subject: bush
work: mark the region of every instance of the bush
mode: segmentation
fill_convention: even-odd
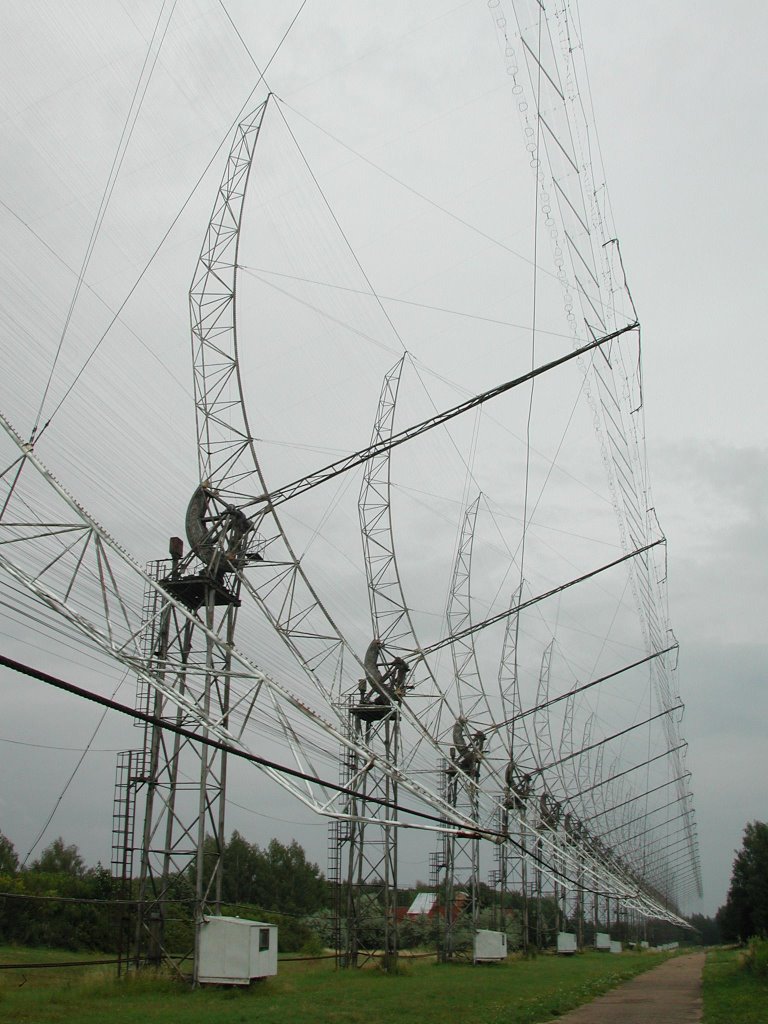
[[[328,908],[324,908],[307,917],[303,918],[303,922],[314,935],[322,948],[334,948],[335,944],[335,912]]]
[[[509,951],[515,950],[522,947],[522,918],[519,910],[506,910],[501,920],[495,910],[487,908],[480,911],[477,922],[477,928],[505,932],[507,937],[507,947]]]
[[[399,945],[401,949],[410,949],[434,947],[437,941],[438,933],[438,924],[437,919],[431,919],[424,915],[413,918],[404,918],[399,927]]]
[[[313,931],[304,942],[299,951],[301,955],[309,957],[318,957],[324,955],[326,948],[318,936]]]
[[[118,913],[116,906],[99,901],[109,900],[113,892],[113,881],[108,871],[99,866],[78,877],[72,874],[25,871],[12,876],[0,876],[0,891],[7,894],[0,898],[0,942],[27,946],[107,951],[115,948]]]
[[[316,934],[310,926],[307,919],[302,919],[278,913],[251,905],[241,904],[236,904],[232,906],[222,906],[222,913],[226,916],[236,916],[246,920],[261,921],[276,925],[278,929],[278,953],[297,953],[316,948]]]
[[[761,938],[752,938],[749,943],[748,948],[743,958],[743,965],[746,970],[759,977],[768,977],[768,940]]]

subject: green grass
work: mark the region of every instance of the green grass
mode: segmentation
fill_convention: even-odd
[[[745,970],[742,965],[743,952],[735,949],[717,949],[708,954],[703,977],[703,1024],[765,1024],[768,1020],[768,978],[757,976]]]
[[[146,974],[115,979],[114,968],[100,967],[0,972],[0,1019],[6,1024],[173,1024],[237,1024],[248,1020],[266,1024],[388,1024],[395,1019],[400,1024],[478,1024],[533,1024],[548,1021],[666,959],[662,954],[630,954],[619,956],[591,953],[569,958],[542,956],[531,960],[511,959],[504,964],[473,967],[465,964],[438,965],[430,960],[411,961],[396,977],[373,970],[335,972],[332,961],[282,964],[279,976],[244,989],[190,989],[171,980]],[[0,948],[0,963],[68,959],[57,951]],[[69,959],[87,959],[70,953]]]

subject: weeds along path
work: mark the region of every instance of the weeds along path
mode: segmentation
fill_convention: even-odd
[[[558,1018],[558,1024],[648,1024],[652,1022],[667,1024],[695,1024],[702,1020],[702,975],[706,953],[695,953],[674,958],[584,1005]]]

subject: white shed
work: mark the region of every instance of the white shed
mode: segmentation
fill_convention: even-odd
[[[619,940],[611,940],[610,948],[610,952],[614,954],[618,954],[622,953],[622,942]]]
[[[577,943],[577,937],[575,933],[559,932],[557,935],[557,954],[575,954],[578,948]]]
[[[611,951],[611,941],[609,933],[601,933],[597,932],[595,935],[594,944],[594,949],[602,951]]]
[[[197,968],[197,981],[202,984],[247,985],[254,979],[277,975],[277,925],[225,916],[213,916],[205,919],[198,925],[199,933]]]
[[[497,962],[505,959],[507,955],[507,935],[503,932],[481,929],[475,931],[473,950],[473,959],[475,963],[482,962]]]

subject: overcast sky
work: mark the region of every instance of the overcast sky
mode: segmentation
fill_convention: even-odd
[[[746,821],[766,818],[765,680],[766,428],[762,394],[768,372],[758,310],[765,134],[761,103],[761,45],[768,19],[761,4],[649,3],[635,7],[583,0],[580,17],[602,159],[629,285],[641,321],[645,423],[653,503],[669,543],[669,615],[681,646],[679,679],[700,840],[706,898],[686,909],[713,912],[725,897],[733,854]],[[485,3],[379,4],[340,4],[331,12],[310,0],[269,73],[334,208],[343,209],[353,246],[378,292],[402,300],[386,307],[429,379],[429,399],[443,406],[497,382],[502,339],[491,326],[437,319],[435,312],[402,305],[403,298],[526,325],[531,317],[529,278],[512,274],[525,260],[500,261],[488,235],[530,256],[531,234],[522,235],[530,178],[511,184],[524,164],[519,124],[511,118],[495,29]],[[250,56],[214,0],[179,0],[136,124],[53,381],[49,412],[111,318],[102,302],[116,308],[210,159],[213,165],[140,287],[60,416],[41,455],[140,561],[159,556],[168,534],[178,532],[195,460],[184,296],[222,166],[214,153],[257,78]],[[3,409],[23,433],[31,428],[101,197],[160,4],[105,4],[85,13],[79,5],[34,3],[10,13],[1,51],[0,115],[5,138],[0,159],[6,272],[2,297]],[[240,260],[248,269],[242,304],[277,341],[244,370],[258,388],[258,433],[268,441],[263,457],[282,481],[366,440],[382,374],[403,349],[364,299],[342,311],[357,340],[311,324],[262,274],[299,267],[306,276],[360,289],[362,283],[321,202],[309,201],[306,168],[289,154],[291,139],[275,117],[260,179],[252,184],[252,228]],[[48,815],[100,715],[7,674],[2,676],[0,828],[25,853]],[[108,717],[45,835],[79,842],[88,861],[108,861],[114,751],[136,742],[129,729]],[[465,472],[437,443],[402,472],[401,506],[414,526],[403,542],[408,561],[425,560],[418,607],[425,578],[446,585],[447,564],[415,543],[431,528],[417,518],[424,502],[444,517],[454,543]],[[266,790],[256,803],[246,776],[233,782],[231,822],[256,839],[298,837],[324,867],[325,825]],[[260,67],[268,60],[288,24],[286,5],[231,3],[226,7]],[[353,556],[343,545],[355,508],[337,493],[338,518],[324,521],[320,573],[338,552],[336,587],[354,604]],[[502,511],[510,509],[502,480],[493,480],[503,439],[486,421],[474,475]],[[548,529],[576,529],[568,510],[581,501],[591,537],[600,536],[602,511],[564,483],[549,511]],[[47,668],[46,642],[9,616],[3,630],[11,655]],[[537,444],[551,453],[562,408],[542,392]],[[70,648],[55,669],[67,677],[101,671]],[[555,293],[542,282],[540,326],[557,332]],[[429,402],[413,382],[403,424],[429,414]],[[393,176],[386,180],[319,131],[312,122]],[[600,456],[596,449],[574,472],[593,486]],[[503,366],[505,378],[525,369],[531,352],[525,346]],[[544,335],[539,359],[555,355],[567,341]],[[436,205],[481,228],[486,238],[444,218]],[[438,457],[444,477],[418,492]],[[405,879],[426,874],[414,852]],[[333,336],[337,370],[319,342]],[[365,644],[365,624],[350,624],[357,646]],[[525,416],[518,409],[509,427],[521,437]],[[296,521],[307,545],[316,527]],[[471,328],[474,360],[463,365]]]
[[[759,81],[759,47],[767,27],[764,7],[748,2],[726,11],[715,4],[647,4],[636,7],[582,4],[597,119],[616,219],[643,328],[647,437],[655,503],[670,542],[670,597],[672,621],[681,644],[681,686],[688,708],[683,732],[689,740],[701,844],[707,912],[722,902],[745,821],[767,817],[765,780],[768,761],[763,728],[768,708],[766,684],[766,515],[767,503],[765,385],[768,367],[759,307],[758,258],[766,223],[759,176],[767,144]]]

